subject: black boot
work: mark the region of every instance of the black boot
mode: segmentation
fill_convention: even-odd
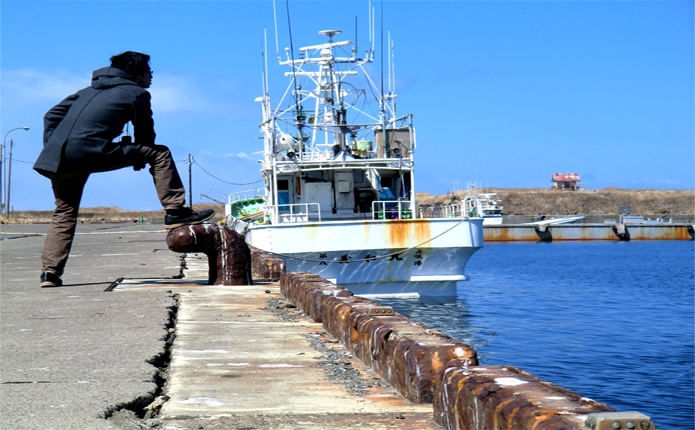
[[[40,287],[43,288],[59,287],[62,286],[62,282],[61,278],[57,275],[51,272],[43,272],[40,278],[41,282]]]
[[[212,218],[215,213],[213,210],[204,210],[200,212],[196,212],[188,208],[181,208],[183,209],[166,210],[165,221],[165,229],[170,230],[185,225],[190,225],[199,224]]]

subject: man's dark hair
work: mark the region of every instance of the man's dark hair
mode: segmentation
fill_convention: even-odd
[[[142,75],[150,69],[149,63],[150,59],[149,55],[131,51],[127,51],[120,54],[112,56],[110,59],[111,63],[111,67],[115,67],[124,71],[132,76],[137,77]]]

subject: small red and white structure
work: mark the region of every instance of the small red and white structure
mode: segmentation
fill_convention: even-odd
[[[577,184],[581,180],[578,173],[554,173],[551,180],[555,184],[550,188],[555,189],[576,191],[584,189],[584,184]]]

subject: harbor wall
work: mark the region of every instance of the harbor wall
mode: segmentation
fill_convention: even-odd
[[[549,225],[512,224],[484,225],[484,241],[489,242],[528,241],[554,241],[591,240],[619,241],[634,240],[695,240],[695,229],[693,224],[620,224],[598,223],[573,223],[571,224]]]
[[[655,428],[647,416],[634,412],[617,412],[608,405],[589,399],[511,366],[480,366],[474,349],[420,323],[413,321],[374,301],[356,296],[350,291],[309,272],[288,272],[284,270],[284,262],[274,255],[252,248],[254,278],[279,279],[282,293],[289,301],[316,322],[322,323],[325,330],[345,345],[348,350],[396,389],[402,396],[415,403],[431,403],[433,407],[433,418],[440,425],[448,429],[509,429],[513,428],[544,429],[572,429],[601,428],[618,422],[624,429],[631,422],[643,429]]]
[[[569,216],[582,216],[585,218],[576,223],[601,224],[612,224],[620,222],[620,215],[616,214],[612,215],[604,215],[576,213],[570,214],[545,214],[545,219],[562,218]],[[680,214],[666,215],[655,214],[653,215],[643,215],[643,218],[648,221],[660,219],[663,223],[682,224],[695,224],[695,215]],[[509,215],[505,214],[503,217],[503,224],[519,224],[530,223],[538,221],[539,215]]]

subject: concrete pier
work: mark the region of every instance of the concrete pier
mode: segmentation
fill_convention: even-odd
[[[250,286],[209,286],[206,255],[188,255],[182,280],[182,256],[168,250],[162,225],[81,224],[63,281],[64,288],[39,289],[40,254],[47,225],[3,225],[1,248],[0,316],[1,340],[0,429],[107,429],[156,427],[166,429],[327,429],[348,428],[383,429],[436,429],[431,405],[412,404],[361,362],[323,329],[282,298],[278,282],[264,282]],[[146,412],[149,405],[157,413],[150,420],[136,417],[129,409]],[[164,374],[155,366],[166,365]]]
[[[208,255],[187,253],[184,258],[168,250],[163,229],[158,225],[80,224],[76,242],[60,288],[39,289],[40,254],[47,225],[2,225],[0,297],[1,351],[0,428],[25,429],[239,429],[326,429],[349,428],[384,429],[491,428],[601,428],[605,425],[636,423],[641,428],[655,428],[648,417],[635,412],[616,413],[608,406],[556,386],[510,366],[479,366],[474,349],[310,274],[284,272],[284,264],[275,257],[251,248],[254,285],[232,286],[208,285]]]

